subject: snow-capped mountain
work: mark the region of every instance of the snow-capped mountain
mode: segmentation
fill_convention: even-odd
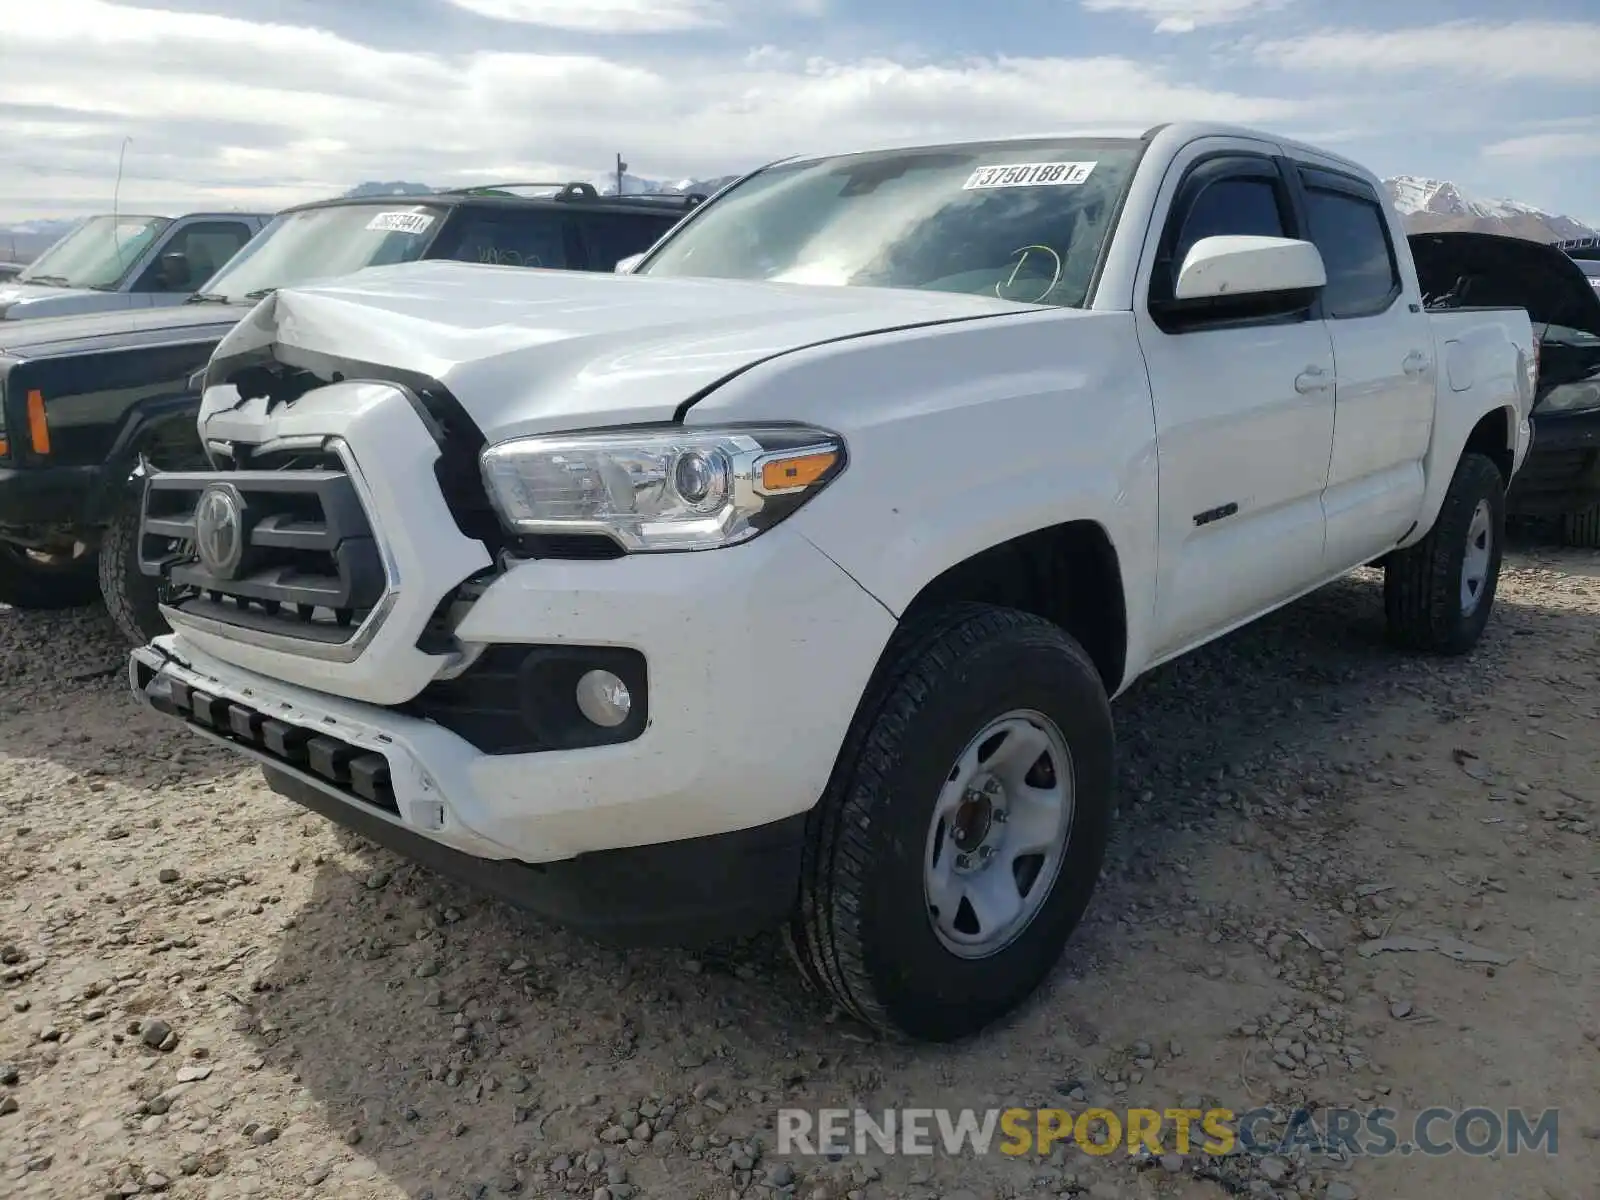
[[[625,172],[622,177],[622,191],[623,195],[640,194],[681,194],[697,192],[708,196],[741,176],[737,174],[705,179],[685,178],[672,183],[639,177]],[[592,181],[602,194],[613,195],[617,193],[617,180],[614,173],[604,177],[594,177]]]
[[[1528,204],[1508,199],[1486,200],[1467,196],[1452,182],[1407,175],[1401,175],[1383,181],[1409,229],[1415,232],[1459,230],[1506,234],[1545,242],[1596,235],[1597,231],[1569,217],[1549,213]]]

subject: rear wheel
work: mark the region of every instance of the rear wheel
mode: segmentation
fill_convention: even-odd
[[[1593,549],[1600,548],[1600,503],[1586,509],[1565,514],[1561,517],[1561,540],[1565,545]]]
[[[98,597],[95,551],[82,544],[50,551],[38,550],[7,542],[0,542],[0,603],[27,610],[57,610],[93,604]]]
[[[135,495],[122,504],[102,537],[99,559],[98,585],[110,615],[121,632],[133,645],[142,645],[169,632],[171,628],[159,611],[161,580],[145,576],[140,570],[138,562],[142,508],[140,497]]]
[[[1465,653],[1477,643],[1491,614],[1500,571],[1505,525],[1504,481],[1494,462],[1479,453],[1467,453],[1459,462],[1432,530],[1419,543],[1389,555],[1385,564],[1385,605],[1390,639],[1404,649],[1450,655]]]
[[[812,815],[803,865],[801,897],[788,940],[804,971],[853,1015],[889,1035],[946,1042],[973,1034],[1019,1005],[1051,971],[1091,898],[1108,838],[1112,804],[1114,743],[1108,699],[1094,665],[1074,640],[1048,621],[1012,610],[966,604],[913,622],[901,632],[852,729],[827,792]]]

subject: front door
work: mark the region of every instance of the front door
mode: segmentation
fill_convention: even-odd
[[[1322,570],[1324,531],[1322,503],[1334,426],[1334,354],[1326,324],[1309,310],[1252,316],[1248,302],[1232,313],[1179,323],[1153,316],[1148,304],[1169,293],[1185,254],[1200,238],[1222,235],[1299,236],[1289,179],[1269,146],[1258,152],[1206,152],[1203,143],[1191,148],[1136,317],[1154,400],[1158,450],[1159,541],[1154,629],[1155,659],[1167,658],[1316,584]]]

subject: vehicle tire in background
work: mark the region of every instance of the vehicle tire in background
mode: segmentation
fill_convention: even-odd
[[[95,553],[84,546],[77,546],[72,553],[51,554],[32,550],[7,542],[0,542],[0,603],[24,610],[57,610],[90,605],[98,599]]]
[[[1587,509],[1569,513],[1563,515],[1560,522],[1561,541],[1568,546],[1593,549],[1600,549],[1600,503]]]
[[[826,793],[811,815],[802,865],[801,896],[787,938],[804,974],[858,1019],[893,1037],[948,1042],[975,1033],[1020,1004],[1050,973],[1090,900],[1109,835],[1114,781],[1114,738],[1107,693],[1087,653],[1055,624],[1019,611],[966,603],[910,620],[897,634],[857,713]]]
[[[1505,527],[1505,484],[1497,466],[1483,454],[1466,453],[1458,464],[1432,530],[1417,544],[1391,553],[1385,560],[1385,607],[1389,636],[1398,647],[1415,651],[1448,655],[1464,654],[1478,642],[1492,611],[1502,558]]]
[[[144,645],[154,638],[170,632],[170,627],[159,611],[159,580],[145,576],[139,571],[138,556],[142,503],[136,494],[122,503],[102,537],[99,558],[98,589],[114,622],[132,645]]]

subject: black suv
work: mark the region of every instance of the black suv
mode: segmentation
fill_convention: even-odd
[[[484,264],[611,272],[622,259],[642,253],[706,197],[700,194],[607,197],[589,183],[497,185],[417,196],[340,199],[283,210],[185,304],[171,308],[42,319],[0,328],[0,603],[33,610],[78,606],[102,596],[125,635],[140,644],[168,630],[159,610],[158,584],[140,573],[137,560],[140,486],[145,470],[205,468],[207,459],[198,438],[199,376],[219,340],[261,300],[278,288],[418,259],[450,259]]]

